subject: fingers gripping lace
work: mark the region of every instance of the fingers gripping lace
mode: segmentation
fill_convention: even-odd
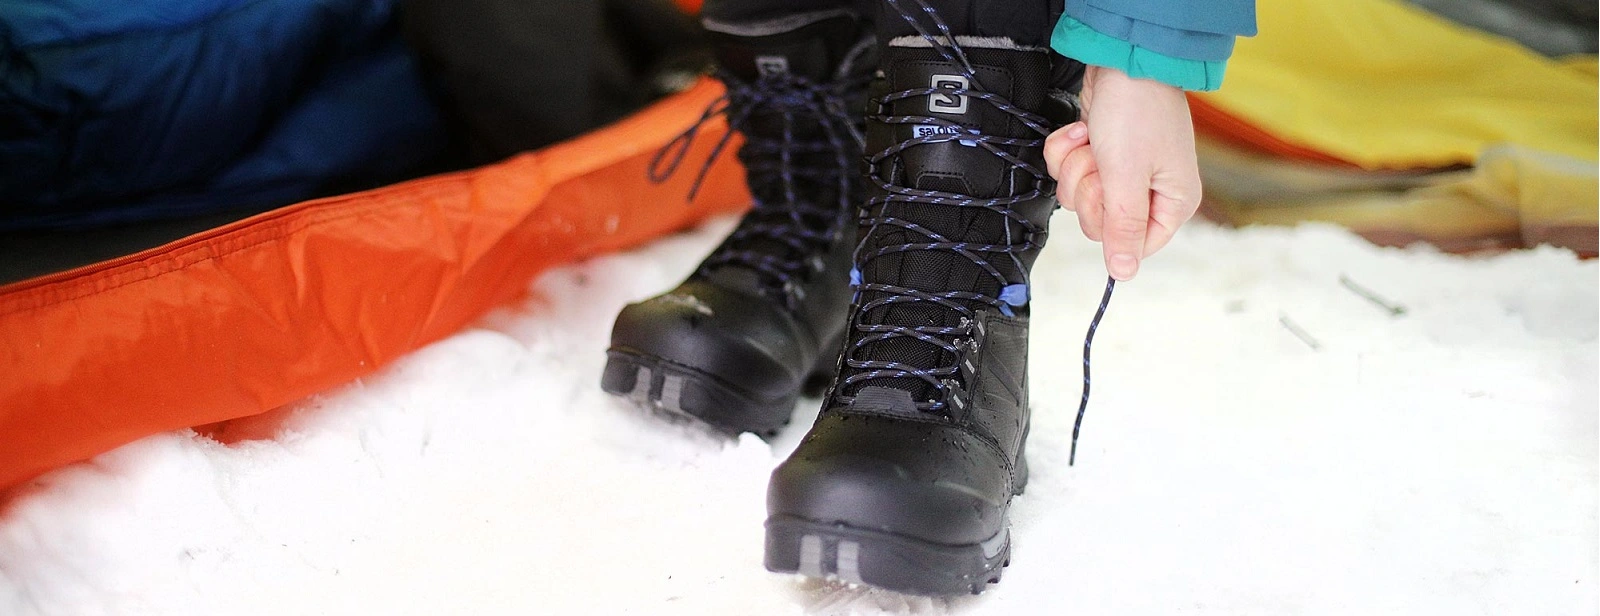
[[[859,195],[856,161],[865,141],[861,128],[851,117],[849,101],[867,85],[864,77],[825,83],[786,73],[765,76],[751,83],[723,70],[716,76],[728,87],[725,95],[712,102],[693,125],[656,153],[649,167],[649,178],[660,183],[677,171],[698,134],[717,117],[725,118],[730,129],[721,136],[698,173],[688,195],[691,200],[698,193],[711,166],[730,143],[735,132],[743,134],[745,142],[740,151],[754,203],[751,212],[723,245],[702,263],[701,272],[731,264],[759,272],[767,283],[783,291],[792,308],[800,300],[798,274],[805,268],[821,270],[817,248],[839,237]],[[833,203],[817,203],[818,195],[834,195]]]
[[[872,169],[909,149],[925,145],[955,141],[964,146],[981,148],[1034,178],[1033,186],[1013,196],[986,198],[896,185],[870,173],[869,178],[883,193],[867,201],[862,225],[869,228],[854,257],[858,270],[852,273],[858,292],[873,292],[870,300],[860,304],[854,328],[862,334],[846,352],[846,366],[858,370],[843,380],[836,396],[841,404],[852,403],[855,386],[879,379],[912,378],[926,382],[936,394],[932,400],[917,401],[919,410],[937,412],[966,403],[959,394],[961,362],[920,367],[901,362],[863,359],[869,347],[894,338],[911,338],[939,348],[941,357],[959,358],[978,321],[973,305],[987,305],[1008,316],[1028,301],[1027,269],[1020,255],[1041,247],[1047,229],[1013,209],[1014,205],[1050,196],[1052,185],[1045,170],[1004,148],[1042,148],[1051,126],[1043,117],[1020,108],[1002,96],[988,92],[946,24],[924,0],[886,0],[944,59],[958,66],[970,84],[968,88],[917,88],[884,95],[880,110],[895,101],[938,94],[965,97],[974,104],[986,104],[1015,119],[1035,136],[1020,138],[981,134],[939,117],[878,114],[869,119],[889,125],[908,124],[939,127],[867,156]],[[970,291],[930,292],[892,284],[861,283],[858,271],[876,258],[899,253],[930,250],[945,251],[965,257],[994,280],[1000,291],[995,297]],[[1005,218],[1003,243],[977,243],[957,240],[888,213],[888,205],[898,203],[985,209]],[[960,315],[958,326],[869,323],[859,316],[894,304],[929,303]],[[881,237],[888,226],[927,240],[867,248],[866,238]],[[903,5],[914,4],[938,32],[937,36]],[[997,257],[1011,260],[1013,280],[991,261]]]

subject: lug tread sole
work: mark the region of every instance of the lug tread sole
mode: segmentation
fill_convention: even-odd
[[[718,431],[732,435],[748,431],[768,438],[789,423],[803,384],[769,399],[761,399],[705,372],[651,355],[613,348],[608,351],[608,360],[602,375],[601,386],[604,391],[628,399],[641,408],[663,415],[702,423]]]
[[[867,585],[907,594],[930,596],[945,596],[982,593],[988,586],[999,582],[1004,567],[1009,565],[1010,543],[1009,530],[1003,530],[989,541],[968,545],[944,545],[894,533],[858,528],[839,523],[827,524],[787,515],[774,515],[766,521],[765,565],[768,570]]]

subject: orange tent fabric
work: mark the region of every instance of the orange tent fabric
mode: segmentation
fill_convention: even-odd
[[[715,163],[695,201],[685,200],[694,173],[684,172],[659,185],[645,179],[650,159],[722,93],[720,85],[705,79],[694,87],[600,131],[488,167],[411,181],[381,189],[291,205],[138,254],[0,288],[0,488],[15,485],[44,471],[100,453],[149,434],[258,414],[376,370],[409,351],[449,335],[491,307],[517,297],[531,277],[555,264],[630,246],[748,203],[738,164],[730,155]],[[700,139],[686,160],[705,160],[714,139]]]
[[[1358,165],[1314,148],[1291,142],[1252,123],[1235,116],[1210,103],[1205,97],[1189,92],[1188,99],[1196,132],[1244,149],[1273,155],[1289,160],[1322,164],[1338,168],[1357,169]]]

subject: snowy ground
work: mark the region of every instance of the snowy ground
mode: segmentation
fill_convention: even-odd
[[[1064,214],[1036,276],[1034,381],[1033,482],[1014,507],[1015,560],[1001,583],[982,596],[933,601],[767,574],[760,565],[766,476],[808,426],[816,401],[803,402],[796,426],[770,445],[751,436],[731,441],[641,415],[597,390],[609,322],[622,305],[670,287],[731,226],[727,219],[640,250],[554,271],[532,283],[533,297],[364,381],[315,397],[272,419],[233,427],[222,443],[189,431],[154,436],[54,474],[0,512],[0,614],[882,614],[1595,614],[1597,580],[1597,265],[1548,248],[1481,259],[1377,248],[1331,228],[1226,230],[1195,223],[1116,295],[1095,346],[1096,386],[1077,467],[1066,466],[1082,334],[1103,283],[1097,252]],[[1407,309],[1395,317],[1339,284],[1341,274]],[[1315,340],[1318,350],[1290,332],[1285,318]]]

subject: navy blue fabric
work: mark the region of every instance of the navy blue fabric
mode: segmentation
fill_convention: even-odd
[[[438,111],[429,98],[417,65],[398,37],[393,0],[0,0],[0,229],[123,222],[242,208],[266,208],[337,191],[369,187],[406,177],[437,155],[446,142]]]

